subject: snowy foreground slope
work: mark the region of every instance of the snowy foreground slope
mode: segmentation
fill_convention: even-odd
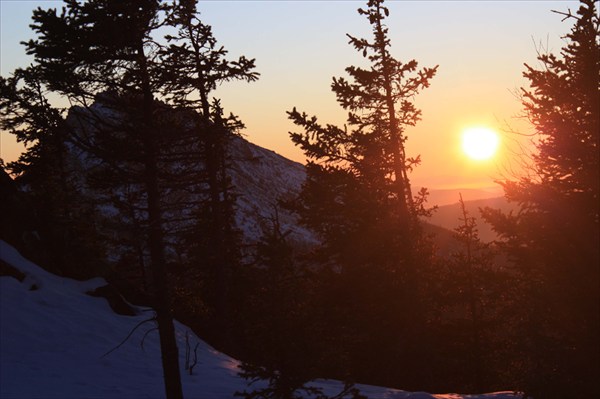
[[[83,282],[62,278],[49,273],[25,259],[15,249],[0,240],[0,261],[25,274],[23,281],[7,276],[0,277],[0,398],[119,398],[160,398],[164,396],[157,332],[151,330],[145,338],[143,348],[140,344],[144,336],[154,325],[145,323],[119,348],[107,355],[102,356],[119,344],[137,324],[149,318],[153,312],[140,308],[138,316],[121,316],[114,313],[103,298],[92,297],[84,293],[106,284],[99,278]],[[193,335],[186,326],[177,323],[176,327],[182,366],[184,362],[185,336],[189,333],[192,347],[199,341],[199,361],[192,376],[183,374],[184,397],[210,399],[229,398],[246,387],[245,381],[237,376],[238,362],[216,351]],[[359,386],[363,394],[371,398],[402,399],[456,399],[460,398],[481,399],[515,399],[510,393],[498,393],[483,395],[471,395],[412,393],[371,386]],[[322,380],[315,383],[331,394],[339,392],[342,386],[339,382]]]

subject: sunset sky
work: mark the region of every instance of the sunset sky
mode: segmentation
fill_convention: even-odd
[[[487,187],[516,165],[507,146],[514,148],[514,135],[502,134],[499,153],[489,160],[477,161],[468,159],[462,151],[460,139],[463,130],[472,127],[487,127],[501,132],[507,124],[522,132],[529,132],[529,126],[516,118],[521,112],[521,105],[513,92],[527,83],[522,76],[524,62],[536,66],[536,49],[545,48],[558,53],[572,24],[550,10],[576,11],[578,3],[574,1],[388,1],[390,16],[387,20],[394,56],[402,61],[417,60],[421,66],[432,67],[439,64],[438,74],[431,82],[431,86],[415,99],[424,119],[415,127],[408,130],[408,156],[421,155],[422,165],[413,172],[411,178],[415,187],[425,186],[430,188]],[[344,69],[350,65],[365,65],[363,57],[348,45],[346,33],[370,39],[370,24],[355,11],[365,5],[365,1],[202,1],[198,6],[204,22],[212,25],[216,39],[229,51],[232,58],[241,55],[256,59],[260,80],[254,83],[227,83],[215,95],[221,99],[226,111],[239,115],[248,128],[243,132],[248,140],[299,162],[304,162],[304,156],[290,141],[288,132],[298,130],[287,118],[286,111],[296,106],[299,111],[318,116],[322,123],[344,124],[346,113],[337,104],[330,88],[332,76],[345,76]],[[60,7],[60,1],[14,1],[0,0],[1,74],[7,77],[14,68],[30,63],[19,42],[33,36],[28,27],[32,8]],[[11,135],[1,132],[1,156],[6,161],[14,160],[20,151]]]

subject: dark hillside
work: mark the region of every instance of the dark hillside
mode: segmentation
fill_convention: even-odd
[[[492,229],[492,227],[481,218],[480,208],[489,207],[495,209],[500,209],[504,212],[508,212],[515,209],[515,205],[509,204],[504,197],[495,197],[497,198],[479,199],[480,200],[465,201],[465,205],[469,214],[477,219],[477,225],[480,237],[483,242],[490,242],[496,239],[496,234]],[[459,224],[459,218],[461,214],[459,202],[455,204],[440,206],[428,221],[430,224],[452,230]]]

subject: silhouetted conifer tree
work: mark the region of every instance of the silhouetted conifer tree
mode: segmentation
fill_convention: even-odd
[[[6,166],[16,176],[19,184],[25,189],[24,193],[32,203],[36,215],[29,215],[36,221],[35,232],[39,236],[42,247],[28,255],[53,272],[75,278],[89,278],[106,273],[104,246],[100,244],[96,228],[100,218],[89,199],[81,191],[82,182],[67,154],[73,144],[69,142],[70,128],[65,122],[62,110],[52,107],[46,98],[47,90],[40,80],[34,67],[16,70],[10,78],[0,78],[0,109],[2,113],[0,128],[16,135],[17,140],[27,145],[27,149],[17,160]]]
[[[525,77],[530,81],[530,88],[522,90],[522,101],[526,114],[536,131],[536,150],[525,176],[502,182],[508,200],[520,204],[517,214],[504,214],[499,211],[488,209],[485,216],[502,238],[504,246],[515,265],[515,278],[521,290],[515,304],[521,322],[515,340],[520,344],[521,356],[517,363],[523,366],[524,390],[535,397],[577,398],[594,396],[600,369],[598,338],[600,322],[599,198],[600,170],[599,159],[600,113],[600,45],[597,0],[582,0],[576,14],[562,13],[566,19],[575,21],[560,54],[539,54],[540,67],[526,66]]]
[[[456,237],[464,246],[463,251],[455,253],[456,266],[464,268],[463,272],[465,278],[466,286],[464,290],[468,307],[468,318],[470,322],[469,330],[470,330],[469,348],[470,356],[470,368],[477,392],[482,392],[482,378],[483,366],[481,313],[480,292],[482,288],[476,283],[476,272],[475,268],[485,266],[480,263],[487,261],[481,255],[482,245],[479,239],[475,218],[469,216],[461,194],[459,203],[460,203],[462,216],[459,220],[463,223],[455,229],[456,233]]]
[[[316,399],[345,398],[359,399],[364,398],[352,383],[346,383],[341,392],[331,397],[324,394],[320,388],[313,386],[310,382],[322,372],[318,349],[331,349],[327,331],[321,329],[327,327],[316,320],[315,313],[320,312],[316,307],[323,305],[315,301],[314,287],[321,276],[311,272],[299,260],[287,238],[289,232],[282,231],[277,212],[270,220],[271,225],[266,231],[257,245],[255,261],[250,270],[252,276],[251,285],[244,287],[246,302],[244,312],[248,315],[247,325],[243,327],[250,351],[248,355],[250,361],[242,363],[240,375],[248,381],[248,389],[235,395],[249,399],[261,398],[282,399],[312,398]]]
[[[162,50],[163,62],[164,95],[178,105],[194,111],[194,131],[202,143],[203,179],[207,183],[208,199],[199,212],[197,229],[190,234],[189,244],[196,248],[195,259],[206,267],[213,280],[210,298],[215,307],[218,336],[226,341],[230,339],[231,299],[232,270],[240,263],[240,249],[239,234],[235,228],[234,209],[235,198],[232,193],[229,175],[229,160],[228,149],[231,138],[244,126],[234,114],[225,117],[219,100],[210,97],[218,85],[228,81],[243,80],[250,82],[257,80],[259,75],[255,70],[254,60],[241,56],[236,60],[226,60],[227,51],[218,44],[212,33],[211,27],[200,20],[195,1],[191,0],[174,1],[169,7],[169,16],[167,24],[176,28],[176,34],[167,36],[169,45]]]
[[[246,398],[268,398],[293,399],[302,391],[311,392],[306,385],[314,372],[314,362],[306,361],[308,333],[310,326],[307,317],[308,307],[306,291],[307,276],[294,258],[294,252],[286,237],[289,232],[282,232],[277,213],[270,220],[271,224],[257,245],[255,262],[250,268],[251,284],[244,288],[246,298],[244,312],[247,317],[247,325],[243,327],[251,361],[243,363],[240,375],[248,381],[250,387],[256,382],[263,383],[267,380],[269,385],[237,394]]]
[[[373,40],[349,36],[351,45],[369,61],[370,68],[351,67],[345,68],[351,79],[334,78],[331,86],[339,104],[348,112],[347,125],[342,128],[332,125],[321,125],[318,120],[294,109],[288,113],[290,120],[305,129],[303,133],[290,133],[294,143],[303,149],[308,159],[307,178],[296,206],[303,223],[316,231],[324,240],[329,260],[340,269],[340,278],[352,293],[346,305],[355,307],[354,311],[348,311],[348,317],[357,319],[344,321],[354,329],[373,328],[362,332],[361,358],[353,359],[360,369],[370,368],[378,355],[417,359],[416,329],[423,319],[421,273],[431,254],[426,254],[417,217],[427,213],[424,207],[426,189],[414,198],[408,175],[420,161],[419,157],[408,157],[405,150],[406,128],[416,124],[422,114],[413,103],[414,96],[427,87],[438,67],[419,69],[416,61],[400,62],[391,55],[387,28],[384,22],[389,13],[382,0],[369,0],[367,8],[357,10],[372,24]],[[378,376],[394,384],[392,374],[399,375],[398,370],[386,370]],[[402,370],[407,380],[413,379],[408,370]],[[417,375],[421,370],[418,366],[410,369]]]
[[[441,315],[441,329],[445,338],[443,351],[451,352],[447,349],[455,348],[455,352],[450,356],[452,364],[444,372],[457,383],[473,392],[483,392],[490,389],[490,384],[496,384],[502,379],[496,374],[498,369],[497,358],[504,350],[499,342],[503,339],[502,322],[503,297],[507,294],[506,277],[503,268],[496,261],[494,252],[490,244],[482,242],[479,237],[476,218],[470,215],[461,195],[459,201],[461,212],[454,236],[461,246],[450,255],[445,268],[440,265],[444,282],[439,293],[442,299],[439,308]]]
[[[73,0],[67,0],[61,13],[57,14],[56,9],[34,11],[32,27],[39,37],[26,43],[28,53],[34,56],[36,64],[49,88],[66,96],[73,101],[84,106],[89,105],[98,93],[109,90],[122,95],[114,98],[130,100],[132,95],[138,98],[133,107],[125,109],[129,117],[122,130],[141,145],[139,153],[143,167],[140,172],[143,181],[147,208],[147,218],[148,246],[150,254],[155,307],[160,338],[166,394],[168,398],[182,398],[177,348],[171,314],[166,276],[165,243],[162,221],[161,194],[159,184],[158,140],[159,128],[156,113],[155,94],[160,83],[153,74],[156,46],[150,35],[161,23],[159,19],[160,3],[156,0],[149,0],[137,2],[117,2],[105,0],[93,0],[83,3]],[[112,154],[98,151],[99,158],[108,162],[115,161]]]

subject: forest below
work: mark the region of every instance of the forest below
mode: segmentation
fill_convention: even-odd
[[[260,78],[253,59],[241,56],[232,60],[202,19],[195,0],[160,1],[65,0],[63,10],[36,8],[31,27],[37,37],[23,44],[35,62],[0,78],[0,127],[28,146],[17,162],[1,163],[0,201],[4,211],[0,238],[51,273],[80,280],[103,277],[111,284],[107,297],[154,308],[167,399],[183,398],[174,317],[215,348],[242,361],[240,375],[248,381],[265,381],[238,394],[247,399],[305,397],[308,382],[325,377],[347,382],[342,397],[360,399],[355,382],[418,391],[486,392],[512,390],[534,398],[595,398],[600,370],[599,148],[600,124],[600,30],[597,0],[581,0],[576,12],[558,13],[570,27],[560,53],[538,53],[539,66],[526,65],[523,74],[530,86],[520,90],[520,102],[537,138],[524,175],[499,181],[504,191],[503,209],[488,206],[473,210],[462,198],[453,209],[458,213],[452,232],[431,229],[432,224],[450,224],[447,210],[437,213],[426,188],[414,193],[409,174],[421,161],[419,155],[406,153],[407,133],[422,117],[413,99],[434,83],[438,67],[421,67],[415,59],[404,62],[394,58],[385,20],[390,13],[383,0],[370,0],[359,11],[373,31],[370,38],[347,36],[363,66],[348,66],[345,77],[333,77],[331,88],[348,117],[345,126],[330,125],[293,107],[287,114],[298,130],[289,137],[307,156],[303,167],[242,140],[243,122],[214,97],[216,88],[233,81],[254,82]],[[439,234],[453,241],[441,252]],[[55,98],[70,106],[56,107]]]

